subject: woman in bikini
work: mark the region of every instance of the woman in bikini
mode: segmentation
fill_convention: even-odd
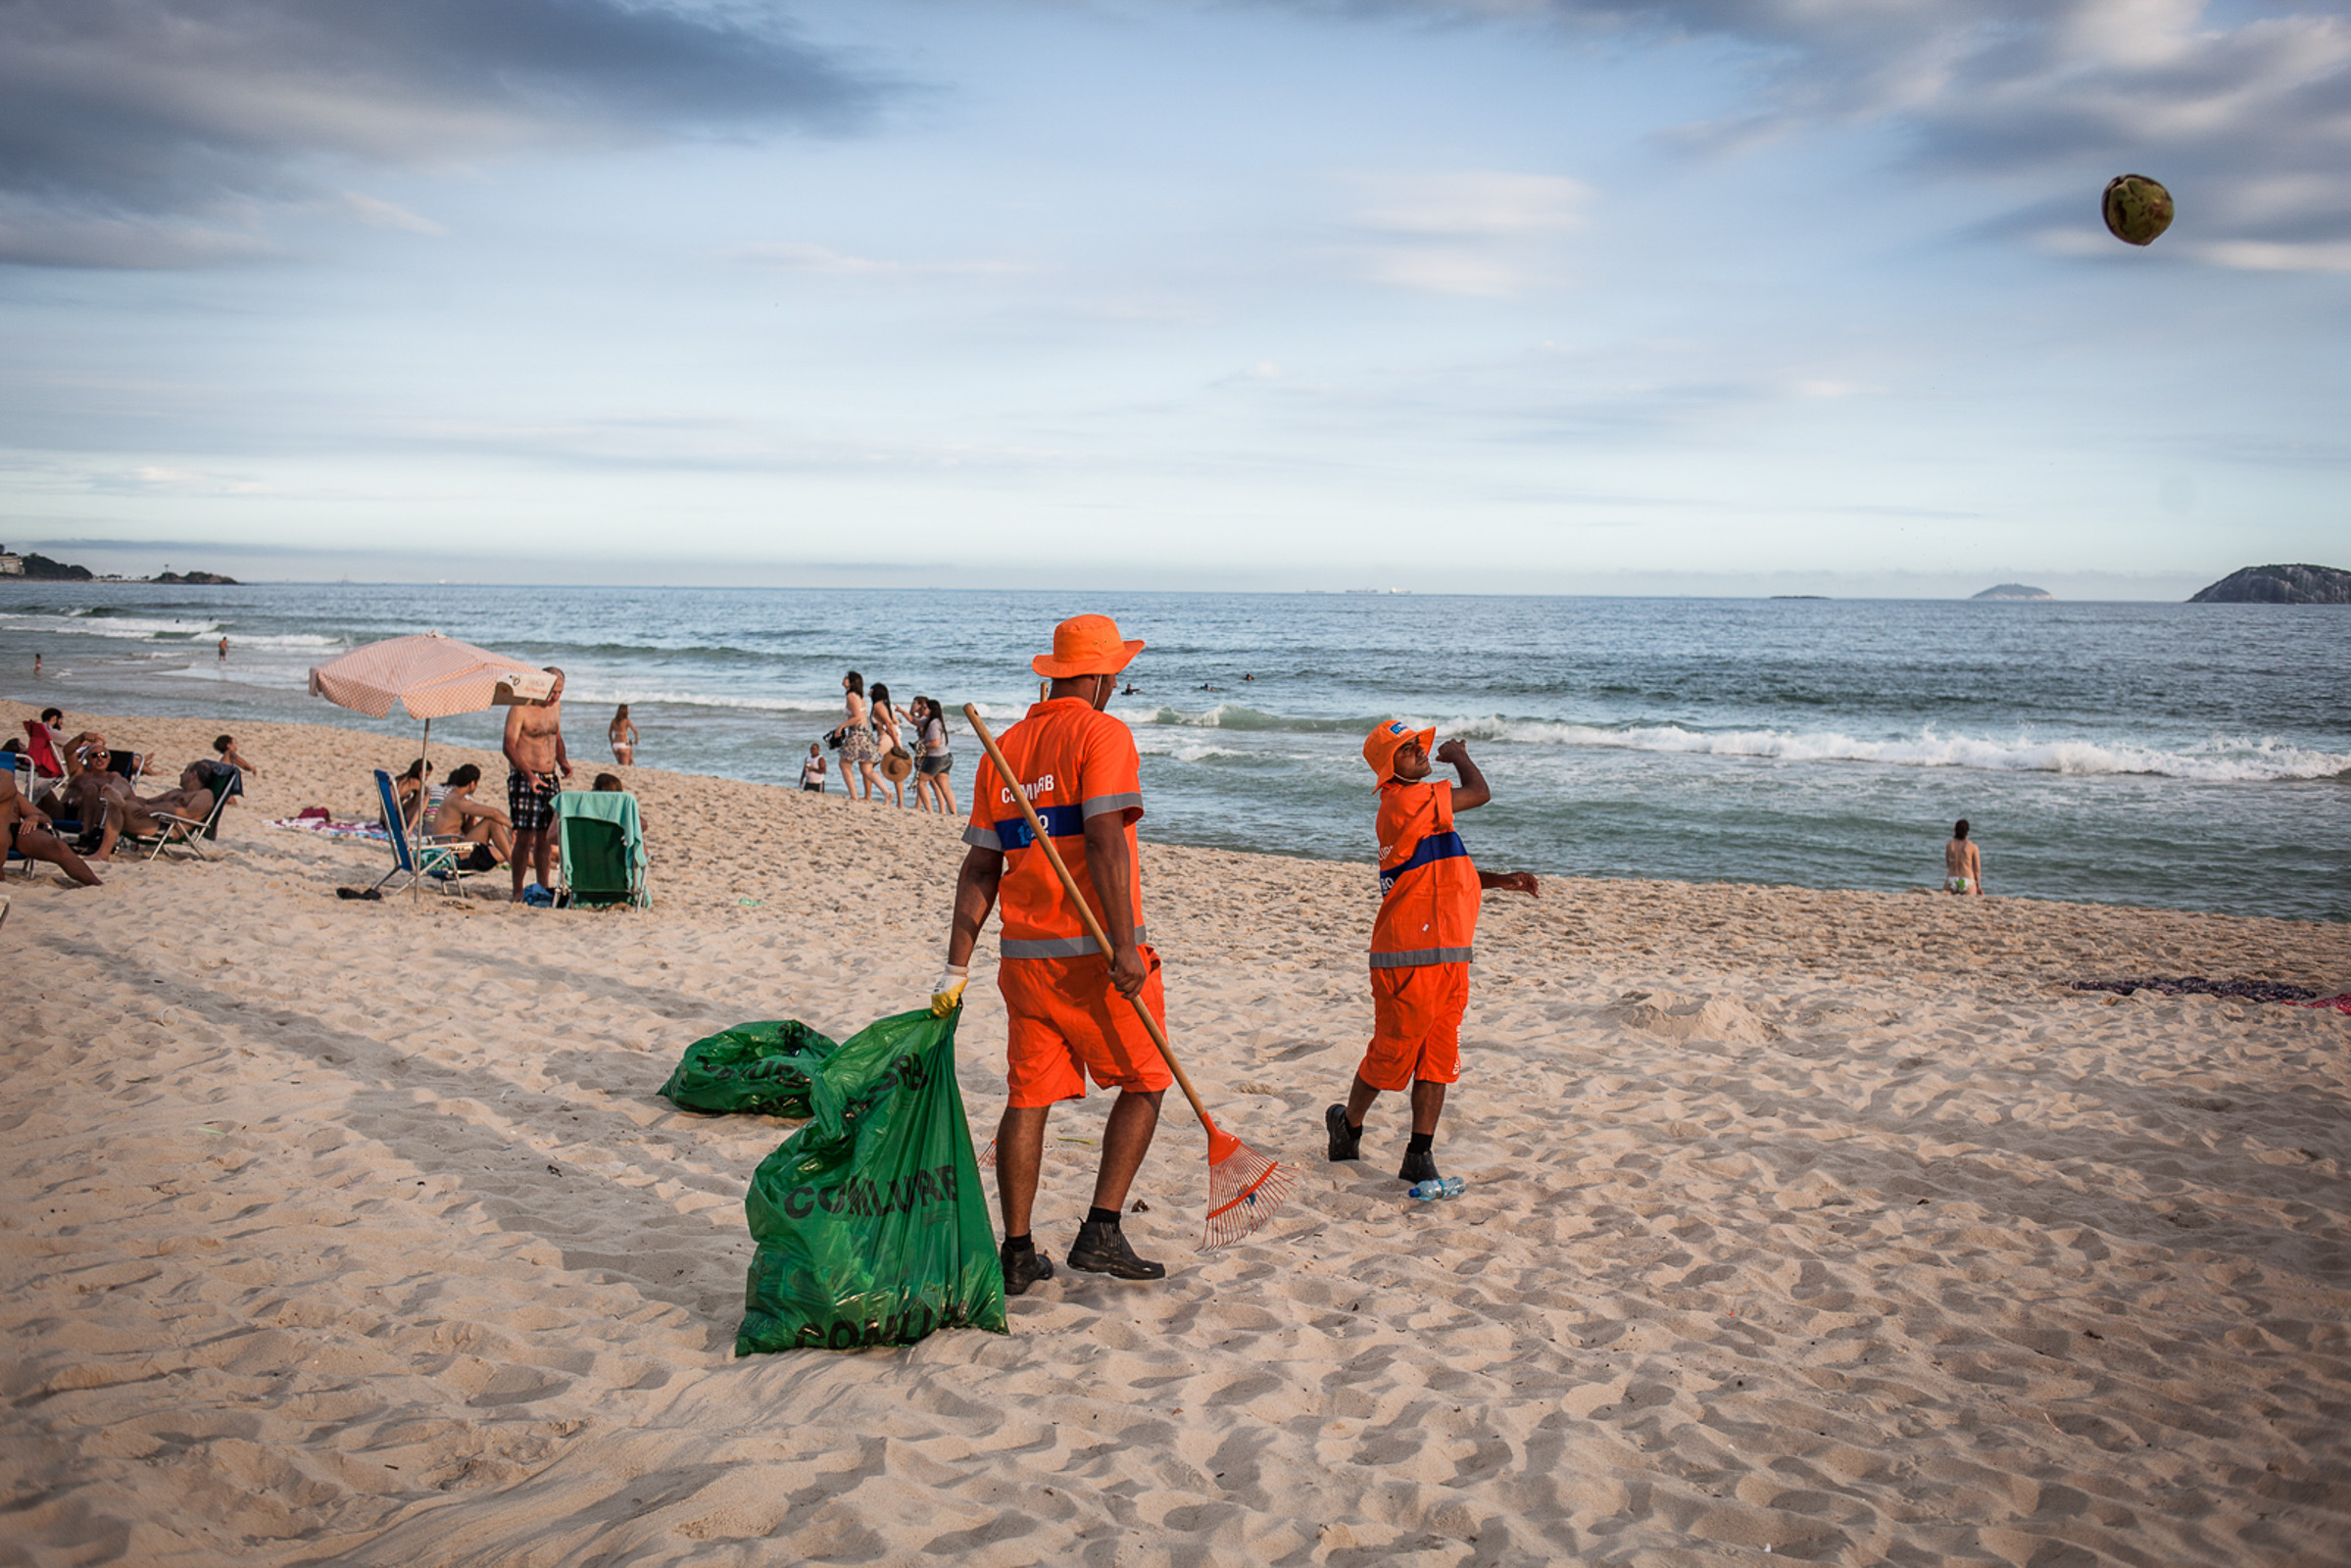
[[[633,752],[638,739],[637,732],[630,718],[628,704],[620,704],[609,727],[609,737],[615,762],[624,766],[633,765]]]
[[[1970,822],[1961,818],[1954,825],[1952,838],[1945,848],[1946,873],[1944,892],[1955,895],[1983,896],[1980,851],[1970,837]]]
[[[892,701],[886,684],[876,683],[871,687],[871,713],[876,740],[877,763],[893,755],[906,755],[901,723],[901,711]],[[903,808],[903,774],[892,777],[888,765],[880,768],[891,793],[893,806]]]

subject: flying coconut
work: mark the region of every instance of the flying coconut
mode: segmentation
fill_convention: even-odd
[[[2102,200],[2103,219],[2109,230],[2119,239],[2135,246],[2146,246],[2167,230],[2174,218],[2174,204],[2170,193],[2160,182],[2138,173],[2125,173],[2111,180],[2105,188]]]

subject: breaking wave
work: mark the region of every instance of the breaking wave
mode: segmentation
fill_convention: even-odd
[[[1871,741],[1834,731],[1802,732],[1756,730],[1704,733],[1670,725],[1618,728],[1498,721],[1465,725],[1460,734],[1509,743],[1577,746],[1794,761],[1852,761],[1925,768],[1941,767],[2080,775],[2122,774],[2157,775],[2211,782],[2247,782],[2328,778],[2351,773],[2351,755],[2327,753],[2271,739],[2219,738],[2176,749],[2114,741],[2022,736],[2008,740],[1924,731],[1916,736]]]
[[[1872,740],[1835,731],[1751,730],[1698,731],[1672,724],[1612,726],[1506,717],[1399,715],[1416,727],[1437,727],[1442,735],[1499,744],[1700,755],[1792,762],[1860,762],[1880,765],[2088,775],[2154,775],[2205,782],[2265,782],[2351,776],[2351,754],[2326,752],[2274,739],[2216,736],[2203,742],[2170,748],[2128,741],[2020,736],[2008,739],[1941,733],[1930,726],[1915,735]],[[1160,707],[1145,724],[1249,732],[1353,733],[1369,730],[1373,717],[1290,719],[1236,705],[1223,704],[1201,711]]]
[[[92,610],[66,615],[28,615],[11,618],[17,629],[49,629],[64,633],[124,639],[150,640],[191,638],[220,632],[223,623],[216,620],[149,618]]]

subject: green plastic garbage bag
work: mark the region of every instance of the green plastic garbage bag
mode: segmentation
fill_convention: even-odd
[[[940,1328],[968,1326],[1008,1333],[996,1241],[955,1073],[954,1036],[958,1013],[937,1020],[925,1008],[877,1021],[843,1045],[814,1074],[812,1118],[759,1163],[746,1198],[747,1217],[757,1249],[747,1279],[746,1315],[735,1346],[738,1355],[799,1348],[849,1349],[914,1343]]]
[[[810,1114],[812,1075],[839,1049],[833,1040],[795,1020],[745,1023],[692,1044],[659,1093],[683,1108],[713,1112],[747,1112],[804,1119]]]

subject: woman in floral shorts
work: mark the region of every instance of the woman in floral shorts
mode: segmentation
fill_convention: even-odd
[[[880,755],[870,723],[870,709],[864,694],[864,683],[861,674],[853,670],[844,677],[845,701],[845,721],[835,732],[840,738],[840,758],[845,793],[855,793],[857,780],[861,778],[864,787],[860,798],[871,800],[881,783],[873,770]]]

